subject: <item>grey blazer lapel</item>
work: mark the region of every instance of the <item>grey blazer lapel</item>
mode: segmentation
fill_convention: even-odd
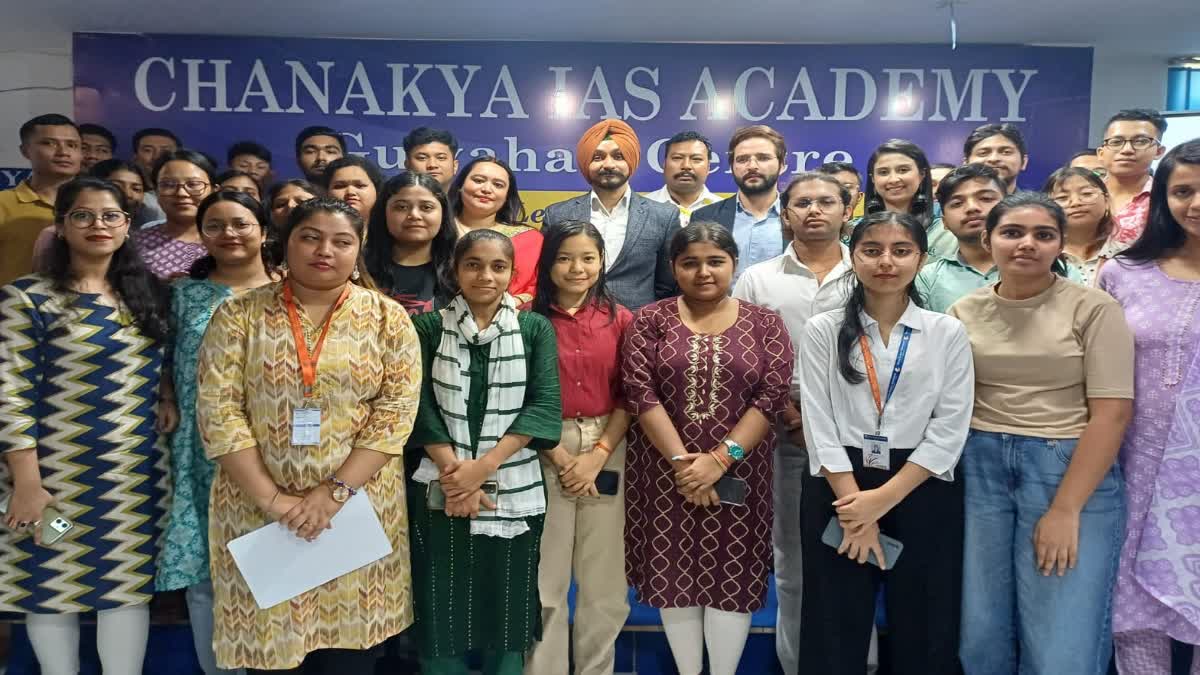
[[[571,219],[590,222],[591,218],[590,192],[575,199],[572,210]]]
[[[635,193],[631,196],[630,207],[625,236],[621,249],[613,265],[614,270],[618,265],[624,265],[628,260],[632,260],[636,253],[639,239],[645,231],[649,218],[647,200],[639,194]]]

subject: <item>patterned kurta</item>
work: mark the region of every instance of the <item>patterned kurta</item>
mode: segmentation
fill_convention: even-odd
[[[330,478],[355,447],[399,456],[411,430],[419,395],[420,367],[418,342],[405,310],[381,294],[354,285],[345,303],[335,313],[319,360],[315,388],[322,410],[321,445],[298,448],[291,445],[291,413],[304,399],[301,373],[280,282],[229,299],[215,312],[201,347],[196,420],[209,458],[257,447],[274,481],[285,491],[301,495]],[[388,462],[364,487],[394,548],[391,555],[269,609],[259,610],[227,547],[229,541],[266,525],[271,521],[218,465],[211,493],[209,539],[214,591],[214,639],[217,662],[223,668],[289,669],[298,665],[310,651],[328,648],[364,649],[404,630],[412,621],[408,531],[402,464],[399,460]],[[310,353],[321,330],[301,311],[301,321]]]
[[[763,605],[772,557],[771,535],[773,518],[772,488],[774,433],[772,429],[756,447],[746,447],[746,457],[726,474],[748,482],[746,506],[697,507],[686,502],[676,489],[673,468],[655,447],[637,421],[631,428],[626,471],[626,573],[641,602],[659,608],[700,606],[735,612],[752,612]],[[623,359],[626,404],[632,414],[638,415],[662,404],[689,453],[707,452],[718,446],[750,407],[758,408],[772,423],[788,402],[793,363],[792,343],[778,313],[742,301],[735,324],[719,335],[694,334],[681,320],[676,297],[643,307],[627,330]]]
[[[1135,265],[1118,258],[1101,268],[1098,285],[1119,300],[1136,341],[1134,416],[1122,443],[1120,459],[1124,475],[1128,514],[1114,597],[1113,632],[1153,630],[1192,644],[1200,644],[1200,590],[1195,561],[1200,523],[1194,504],[1200,465],[1200,448],[1195,447],[1189,456],[1164,461],[1164,455],[1176,416],[1176,403],[1186,383],[1200,380],[1200,373],[1190,372],[1200,347],[1200,282],[1179,280],[1169,277],[1154,263]],[[1171,564],[1142,562],[1143,553],[1178,561],[1178,565],[1191,571],[1187,577],[1177,578]],[[1184,611],[1174,611],[1164,601],[1172,596],[1185,596],[1192,607]],[[1157,518],[1152,505],[1161,498],[1168,498],[1159,508],[1170,517]]]
[[[208,253],[201,242],[186,242],[170,237],[164,230],[165,224],[138,231],[133,235],[141,257],[153,274],[162,279],[167,279],[187,274],[194,262]]]
[[[185,588],[209,579],[208,532],[208,503],[216,464],[206,458],[196,422],[197,364],[201,342],[212,315],[219,304],[232,295],[229,287],[209,281],[184,278],[172,286],[171,312],[174,331],[174,355],[172,371],[179,414],[179,425],[171,436],[170,451],[173,497],[156,578],[156,590],[163,591]]]
[[[33,538],[0,527],[0,612],[71,613],[143,604],[150,601],[167,491],[165,452],[154,426],[164,347],[141,333],[126,314],[92,294],[66,295],[55,290],[48,279],[32,274],[0,289],[0,453],[36,448],[44,488],[59,500],[56,507],[75,527],[51,546],[35,546]],[[7,494],[13,482],[6,462],[0,461],[0,485]]]
[[[426,486],[410,481],[409,486],[417,622],[414,633],[422,658],[456,656],[478,649],[505,652],[524,652],[540,634],[541,610],[537,585],[540,541],[545,515],[525,519],[531,530],[512,539],[470,534],[468,518],[452,518],[426,508]],[[507,432],[532,436],[528,448],[541,451],[556,447],[562,431],[556,343],[550,321],[537,313],[519,312],[518,319],[526,351],[527,377],[524,407]],[[429,371],[442,334],[442,314],[434,311],[413,319],[420,339],[425,374],[420,410],[410,442],[412,456],[423,454],[423,446],[451,441],[430,383]],[[470,394],[467,405],[472,447],[478,443],[487,401],[488,358],[492,344],[470,347]]]

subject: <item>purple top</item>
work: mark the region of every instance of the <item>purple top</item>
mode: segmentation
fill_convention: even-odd
[[[630,429],[626,463],[626,572],[641,602],[657,608],[704,606],[735,612],[753,612],[763,605],[772,558],[771,536],[773,517],[772,484],[773,430],[727,473],[748,484],[745,506],[698,507],[687,503],[675,488],[673,466],[663,458],[636,420]],[[644,306],[626,330],[622,367],[627,408],[636,415],[662,404],[690,454],[713,450],[751,407],[756,407],[772,422],[790,400],[789,387],[793,366],[792,345],[781,317],[771,310],[741,301],[735,324],[718,335],[695,334],[681,321],[676,297]]]
[[[1169,439],[1187,431],[1188,418],[1200,424],[1200,409],[1180,420],[1176,405],[1183,403],[1190,388],[1200,393],[1200,362],[1197,358],[1200,344],[1200,282],[1172,279],[1154,263],[1134,264],[1118,257],[1101,268],[1098,285],[1121,303],[1136,345],[1134,416],[1122,443],[1120,461],[1125,476],[1128,517],[1115,591],[1113,627],[1115,634],[1149,629],[1195,645],[1200,639],[1200,442],[1184,443],[1182,454],[1169,451]]]
[[[134,237],[143,261],[153,274],[162,280],[187,274],[194,262],[207,254],[206,248],[200,242],[184,242],[169,236],[164,230],[164,224],[135,232]]]

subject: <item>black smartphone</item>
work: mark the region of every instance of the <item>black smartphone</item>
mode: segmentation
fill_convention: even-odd
[[[444,510],[446,505],[446,498],[439,481],[430,481],[427,486],[427,508],[430,510]],[[495,481],[486,481],[481,485],[481,489],[484,494],[493,504],[497,504],[498,492],[498,483]],[[481,510],[490,510],[483,507],[481,504]]]
[[[884,555],[888,569],[893,568],[903,549],[901,542],[884,534],[880,533],[878,539]],[[828,524],[822,536],[822,542],[836,549],[840,547],[844,538],[844,531],[835,515]],[[867,563],[879,567],[879,563],[873,551],[869,553]]]
[[[601,470],[595,480],[595,485],[599,495],[614,496],[618,494],[620,483],[620,472],[613,470]]]
[[[745,504],[748,491],[748,486],[745,480],[740,479],[726,475],[724,475],[714,484],[714,488],[719,498],[722,505],[744,506]]]

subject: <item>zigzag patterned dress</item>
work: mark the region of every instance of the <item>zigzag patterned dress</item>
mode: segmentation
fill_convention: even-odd
[[[57,509],[76,526],[60,542],[39,548],[30,537],[0,527],[0,611],[27,613],[72,613],[143,604],[151,599],[167,490],[166,453],[155,429],[157,396],[164,354],[163,345],[141,334],[126,314],[89,293],[69,296],[55,290],[47,278],[31,274],[0,289],[0,453],[36,448],[44,487],[58,499]],[[0,491],[10,492],[13,484],[6,462],[0,462]]]

